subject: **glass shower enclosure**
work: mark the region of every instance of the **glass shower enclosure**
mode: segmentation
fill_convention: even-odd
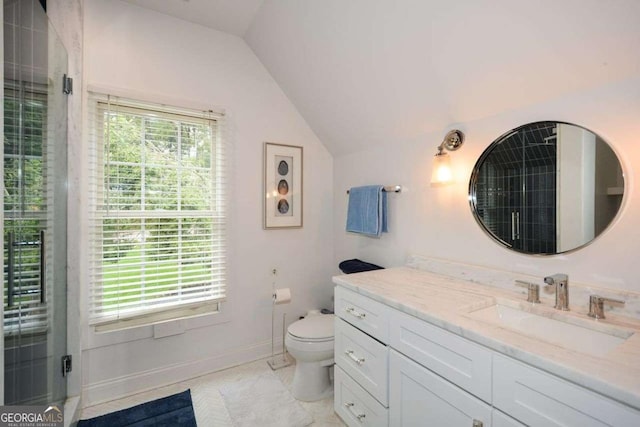
[[[66,353],[66,311],[67,123],[67,96],[64,92],[66,86],[67,52],[49,22],[42,2],[35,0],[3,0],[4,73],[3,100],[3,165],[4,188],[1,196],[3,200],[4,282],[2,291],[3,373],[3,405],[18,405],[62,404],[66,397],[66,379],[61,365]]]

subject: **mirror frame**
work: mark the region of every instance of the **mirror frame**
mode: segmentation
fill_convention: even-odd
[[[474,165],[469,179],[468,196],[469,204],[473,217],[483,231],[495,242],[501,246],[516,253],[524,255],[547,257],[548,256],[563,255],[581,249],[593,243],[611,227],[619,218],[624,208],[626,200],[628,196],[628,187],[625,178],[625,167],[619,155],[612,145],[599,135],[591,130],[583,126],[568,122],[551,120],[538,120],[518,126],[504,133],[490,143],[484,150]],[[623,191],[618,209],[601,232],[588,241],[575,247],[564,251],[552,253],[543,253],[529,252],[515,248],[488,228],[478,213],[477,206],[477,184],[479,176],[480,167],[493,151],[495,147],[513,134],[528,126],[546,122],[573,126],[587,131],[591,133],[608,146],[615,156],[621,170]]]

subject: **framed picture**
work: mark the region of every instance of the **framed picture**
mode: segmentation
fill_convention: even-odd
[[[303,188],[302,184],[303,166],[303,147],[265,142],[264,147],[264,218],[263,227],[267,229],[288,228],[301,228],[303,223]]]

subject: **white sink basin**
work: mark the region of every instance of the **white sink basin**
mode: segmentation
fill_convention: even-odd
[[[534,306],[513,301],[499,299],[489,306],[472,310],[466,314],[470,318],[520,332],[531,337],[554,344],[586,354],[602,357],[624,342],[632,335],[633,331],[585,319],[576,318],[550,308]]]

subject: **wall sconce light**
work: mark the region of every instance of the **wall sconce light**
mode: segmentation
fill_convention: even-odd
[[[446,135],[442,143],[437,147],[438,151],[434,157],[431,184],[444,184],[450,182],[453,177],[450,160],[450,156],[444,151],[445,147],[449,151],[455,151],[463,144],[465,136],[463,132],[459,130],[451,130]]]

